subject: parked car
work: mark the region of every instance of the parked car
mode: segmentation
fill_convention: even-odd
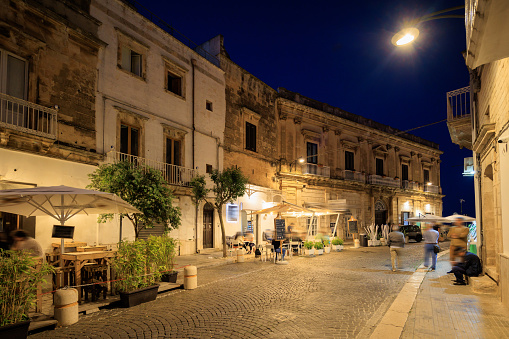
[[[417,242],[421,242],[423,237],[422,232],[420,226],[414,225],[403,225],[401,226],[400,227],[400,231],[410,238],[408,240],[412,239],[416,241]]]

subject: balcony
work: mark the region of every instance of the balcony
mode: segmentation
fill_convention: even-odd
[[[394,179],[390,177],[385,177],[378,175],[369,175],[367,179],[367,183],[370,184],[384,186],[399,188],[400,186],[400,179]]]
[[[401,183],[401,188],[411,190],[418,191],[422,190],[420,188],[420,184],[416,182],[407,180],[402,180]]]
[[[326,166],[317,165],[317,164],[306,163],[301,165],[301,170],[302,174],[314,175],[319,176],[330,178],[330,167]]]
[[[470,86],[469,86],[453,91],[447,93],[447,123],[452,142],[458,145],[462,148],[472,149],[472,129],[471,120],[470,97]]]
[[[440,189],[439,186],[433,185],[424,185],[424,192],[438,194],[440,193]]]
[[[365,183],[365,174],[363,173],[352,171],[347,170],[343,170],[343,179],[346,181],[352,181]]]
[[[108,152],[106,161],[109,163],[115,163],[121,161],[126,161],[137,166],[142,166],[144,165],[160,171],[167,182],[172,185],[190,187],[190,182],[195,175],[196,175],[195,170],[162,162],[155,161],[132,155],[113,151]]]
[[[13,130],[48,138],[55,139],[57,135],[56,131],[57,123],[57,110],[38,105],[0,92],[0,126]]]

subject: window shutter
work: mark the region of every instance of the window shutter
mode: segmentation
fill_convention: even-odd
[[[122,69],[129,71],[131,71],[131,50],[128,48],[124,46],[122,46],[121,53],[121,65]]]

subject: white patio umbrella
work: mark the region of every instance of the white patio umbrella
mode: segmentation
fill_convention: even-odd
[[[132,213],[141,213],[141,212],[115,194],[91,190],[76,188],[65,186],[51,186],[49,187],[41,187],[18,189],[0,190],[0,211],[15,214],[23,215],[28,217],[35,216],[50,216],[57,220],[63,226],[67,220],[78,214]],[[64,253],[64,240],[62,237],[61,242],[61,253]]]
[[[420,215],[417,217],[412,217],[407,219],[408,221],[413,222],[427,222],[431,223],[440,222],[446,222],[446,223],[450,222],[450,220],[444,217],[434,215],[430,214],[426,214],[424,215]]]
[[[476,221],[476,218],[471,217],[464,215],[458,214],[454,214],[446,217],[445,218],[450,221],[447,222],[453,222],[458,218],[462,219],[463,222],[469,222]]]

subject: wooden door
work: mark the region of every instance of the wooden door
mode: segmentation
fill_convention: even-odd
[[[214,211],[213,207],[209,204],[204,205],[203,214],[203,248],[213,248],[213,221]]]

